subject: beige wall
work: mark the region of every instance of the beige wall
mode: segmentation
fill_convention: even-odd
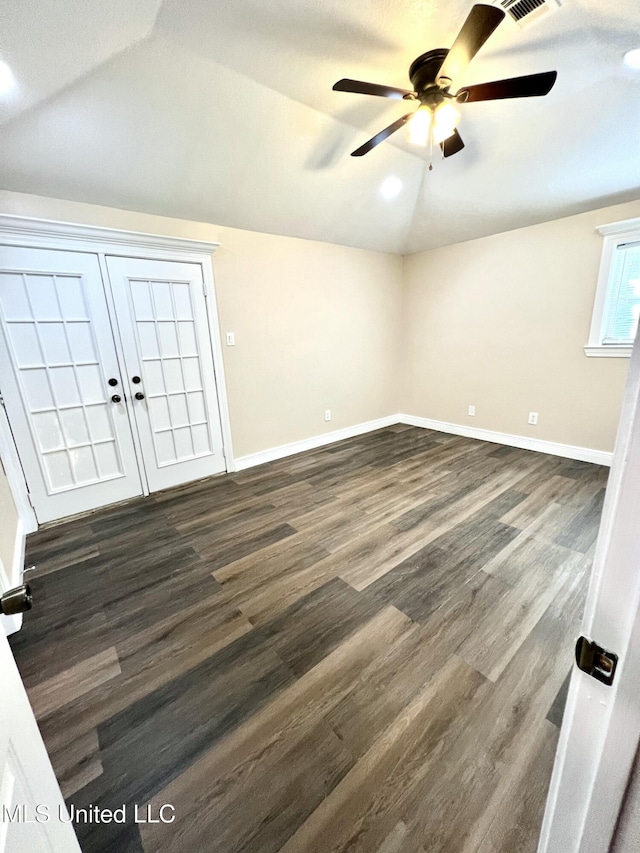
[[[7,577],[12,578],[12,573],[18,521],[18,515],[2,465],[0,463],[0,558]]]
[[[557,220],[404,258],[404,322],[402,410],[411,415],[606,451],[612,451],[629,359],[587,358],[582,349],[587,342],[602,245],[596,226],[640,215],[640,201]],[[529,410],[540,413],[537,428],[527,424]],[[468,405],[476,405],[476,417],[467,416]]]
[[[241,456],[402,411],[411,415],[607,451],[612,450],[628,359],[587,359],[582,349],[587,340],[602,243],[595,226],[640,215],[640,202],[625,204],[406,257],[40,197],[0,191],[0,212],[217,241],[221,244],[213,259],[222,335],[233,330],[238,345],[223,348],[235,456]],[[539,426],[527,425],[528,411],[539,412]],[[325,408],[333,409],[332,422],[322,420]],[[476,405],[476,418],[467,416],[468,404]]]
[[[277,236],[21,194],[0,192],[0,212],[221,242],[213,260],[221,332],[234,331],[236,347],[223,347],[234,451],[237,457],[397,413],[399,403],[396,387],[399,353],[401,309],[401,257],[300,239]],[[332,409],[332,421],[324,423],[324,409]]]
[[[225,368],[231,408],[234,447],[240,455],[397,413],[399,401],[396,397],[401,311],[401,259],[395,256],[296,239],[225,229],[214,262],[222,329],[235,331],[237,346],[225,349]],[[332,409],[332,422],[324,423],[324,409]]]

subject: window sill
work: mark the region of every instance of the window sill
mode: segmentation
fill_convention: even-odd
[[[632,346],[602,346],[596,345],[594,346],[588,345],[584,347],[585,355],[589,357],[630,358],[632,351]]]

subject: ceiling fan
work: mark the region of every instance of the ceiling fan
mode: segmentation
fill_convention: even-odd
[[[454,94],[449,91],[453,81],[473,58],[505,17],[505,12],[496,6],[476,4],[472,8],[451,49],[435,49],[418,56],[410,66],[409,75],[413,90],[402,89],[348,79],[342,79],[333,86],[333,90],[421,102],[418,109],[401,117],[353,152],[351,156],[362,156],[409,122],[410,141],[424,145],[429,141],[440,144],[444,158],[463,150],[464,144],[456,128],[460,115],[452,104],[481,101],[548,95],[558,76],[556,71],[528,75],[464,87]]]

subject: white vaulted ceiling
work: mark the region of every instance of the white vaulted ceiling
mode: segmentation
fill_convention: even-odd
[[[640,6],[636,0],[563,0],[562,9],[521,30],[508,16],[454,86],[556,69],[559,79],[548,97],[462,105],[459,129],[466,149],[427,171],[428,152],[409,145],[405,128],[364,157],[351,159],[349,152],[408,110],[407,103],[331,91],[333,83],[343,76],[408,88],[408,66],[417,55],[433,48],[450,46],[472,5],[472,0],[351,0],[160,0],[0,0],[0,56],[13,70],[17,87],[0,99],[0,187],[6,189],[395,252],[414,251],[452,243],[637,197],[640,191],[640,74],[622,66],[624,52],[640,45]],[[389,175],[402,180],[402,191],[392,200],[383,199],[379,187]]]

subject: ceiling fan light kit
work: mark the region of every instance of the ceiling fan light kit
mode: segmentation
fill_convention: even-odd
[[[433,110],[426,106],[421,106],[412,116],[409,122],[409,141],[416,145],[425,146],[429,143],[429,134],[433,133],[433,141],[437,144],[442,143],[452,135],[461,115],[451,103],[443,102]]]
[[[548,94],[558,77],[556,71],[528,75],[464,87],[454,94],[449,91],[455,81],[505,17],[505,10],[495,5],[476,4],[472,8],[453,45],[449,50],[439,48],[428,51],[415,59],[408,70],[413,90],[402,89],[343,78],[333,86],[333,90],[420,102],[417,111],[404,115],[353,152],[351,156],[363,156],[410,121],[408,138],[415,144],[426,145],[434,142],[440,145],[445,158],[461,151],[465,146],[456,128],[460,116],[453,103],[463,104],[470,102],[541,96]]]

